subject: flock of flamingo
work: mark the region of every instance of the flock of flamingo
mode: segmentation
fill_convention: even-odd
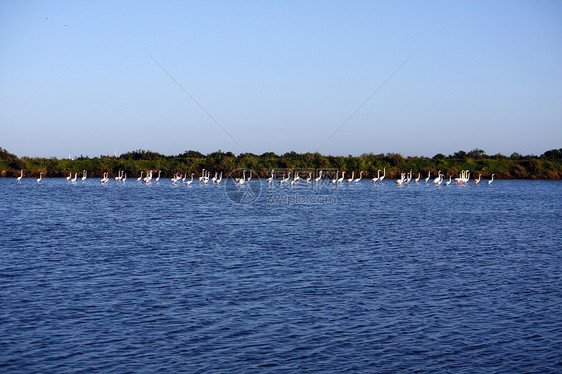
[[[301,178],[298,171],[283,174],[282,178],[278,180],[280,184],[294,185],[302,181],[308,183],[314,182],[321,183],[324,171],[320,170],[317,177],[313,179],[313,174],[311,171],[305,179]],[[342,184],[344,180],[348,183],[359,183],[363,178],[363,171],[361,171],[358,178],[355,178],[355,171],[350,178],[345,179],[345,171],[343,171],[339,177],[339,171],[337,171],[335,177],[329,181],[333,185]],[[201,175],[198,179],[200,184],[206,184],[210,181],[215,184],[220,184],[223,178],[223,172],[215,172],[214,177],[210,177],[211,172],[203,169]],[[408,173],[401,172],[401,178],[394,181],[399,186],[410,183],[412,179],[418,184],[421,178],[421,173],[418,173],[418,177],[413,179],[412,170]],[[191,174],[191,179],[187,179],[187,174],[176,174],[170,180],[172,184],[182,183],[188,186],[194,181],[195,172]],[[463,170],[458,177],[454,179],[455,184],[466,185],[470,179],[470,170]],[[136,180],[140,183],[150,184],[153,180],[153,170],[149,170],[143,179],[143,171]],[[247,179],[245,169],[241,178],[234,178],[235,183],[240,186],[250,182],[252,178],[252,171],[250,171]],[[127,175],[124,171],[119,171],[118,176],[114,177],[116,183],[125,183],[127,179]],[[386,176],[386,168],[384,168],[382,176],[379,169],[377,173],[377,177],[372,178],[373,183],[377,182],[382,183]],[[439,171],[437,177],[432,180],[433,185],[438,186],[444,182],[445,175]],[[78,172],[75,172],[73,178],[72,171],[65,181],[75,184],[78,178]],[[276,181],[275,174],[275,170],[271,170],[271,174],[266,182],[271,185]],[[109,172],[105,172],[99,183],[106,184],[110,180],[109,176]],[[87,171],[83,170],[81,179],[81,183],[85,183],[87,178]],[[428,172],[427,177],[422,180],[427,184],[430,184],[431,172]],[[445,185],[449,185],[453,182],[453,177],[451,174],[448,180],[445,180]],[[160,180],[162,171],[158,171],[158,175],[154,180],[157,184]],[[481,179],[481,173],[478,178],[473,180],[473,184],[479,184]],[[23,168],[20,176],[16,178],[19,184],[23,177]],[[486,182],[489,184],[493,182],[495,174],[491,174],[491,179]],[[42,172],[36,182],[41,184],[42,178]]]
[[[345,178],[345,171],[342,172],[341,177],[339,177],[339,171],[336,171],[336,177],[330,180],[333,185],[340,184],[346,181],[349,183],[359,183],[362,179],[363,175],[363,171],[361,171],[359,177],[355,179],[355,172],[352,172],[351,178]],[[466,185],[470,179],[470,170],[463,170],[458,178],[454,178],[455,184]],[[302,179],[296,171],[292,179],[289,171],[286,178],[284,174],[279,184],[287,183],[293,185]],[[409,184],[413,177],[412,170],[408,173],[401,172],[401,178],[396,180],[395,181],[398,186],[405,184]],[[377,182],[382,183],[386,176],[386,168],[384,168],[382,176],[379,169],[377,172],[377,177],[372,178],[373,183]],[[444,175],[439,171],[437,177],[432,182],[436,187],[442,184]],[[269,184],[273,183],[275,179],[275,175],[274,170],[271,170],[271,176],[266,180]],[[322,176],[322,170],[320,170],[319,175],[313,180],[317,183],[320,183]],[[431,172],[428,172],[428,174],[424,181],[427,185],[429,183],[431,176]],[[312,178],[312,173],[309,173],[307,178],[303,180],[309,184]],[[453,180],[451,174],[448,181],[445,181],[445,185],[450,185]],[[474,184],[479,184],[481,179],[481,174],[479,174],[478,179],[474,179]],[[413,179],[418,184],[421,178],[421,173],[419,173],[417,178]],[[487,181],[488,184],[492,184],[495,174],[492,174],[491,179]]]

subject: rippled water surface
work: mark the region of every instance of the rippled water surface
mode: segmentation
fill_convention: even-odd
[[[0,372],[287,372],[388,372],[411,371],[438,372],[562,372],[562,181],[496,181],[492,184],[434,187],[419,183],[397,188],[392,180],[375,186],[369,181],[316,191],[303,186],[290,189],[268,188],[264,181],[253,180],[255,201],[242,205],[227,197],[225,185],[173,185],[168,181],[146,185],[131,181],[103,186],[95,179],[71,185],[63,179],[25,180],[19,185],[12,179],[0,179]]]

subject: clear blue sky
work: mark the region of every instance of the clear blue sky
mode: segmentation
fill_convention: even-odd
[[[172,155],[191,149],[207,153],[219,150],[235,152],[318,152],[335,155],[397,152],[407,155],[430,156],[480,148],[491,154],[540,154],[549,149],[562,147],[562,1],[111,1],[16,1],[0,1],[0,146],[20,156],[57,157],[122,153],[141,148]],[[326,139],[411,55],[411,59],[325,144]],[[149,56],[153,56],[236,141],[221,129]]]

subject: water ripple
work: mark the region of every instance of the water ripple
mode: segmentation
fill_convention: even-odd
[[[337,201],[332,204],[270,204],[267,197],[276,191],[263,188],[260,198],[251,205],[237,205],[228,200],[223,189],[212,186],[173,187],[168,183],[100,186],[97,182],[71,185],[62,180],[46,179],[42,185],[2,179],[0,183],[0,372],[279,372],[561,372],[562,318],[561,183],[549,181],[496,181],[494,185],[438,188],[415,183],[398,189],[390,182],[378,187],[367,182],[328,191]],[[315,194],[304,189],[292,193]]]

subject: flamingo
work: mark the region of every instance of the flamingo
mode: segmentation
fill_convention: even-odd
[[[83,177],[81,179],[83,184],[84,182],[85,184],[85,182],[87,178],[87,171],[85,170],[83,170]]]
[[[443,182],[442,175],[439,170],[438,175],[438,177],[434,179],[434,182],[433,182],[435,186],[438,186]]]
[[[356,181],[353,182],[357,183],[362,179],[363,171],[360,172],[360,177],[354,180]]]
[[[298,176],[299,172],[297,170],[297,173],[296,171],[293,179],[290,183],[292,186],[301,178]]]
[[[145,176],[144,181],[146,184],[150,184],[152,179],[153,171],[154,170],[149,170],[149,173],[148,171],[146,178]]]
[[[66,177],[66,180],[67,182],[70,181],[70,180],[72,177],[71,171],[68,177]]]
[[[430,178],[430,172],[429,170],[427,178],[425,178],[425,183],[427,184]]]
[[[137,180],[139,183],[142,179],[143,172],[141,171],[140,177],[138,178],[137,179]]]
[[[285,183],[289,181],[291,176],[291,172],[288,172],[288,177],[287,175],[286,179],[284,174],[283,177],[281,181],[280,180],[280,184],[281,184]]]
[[[274,178],[274,171],[272,168],[271,172],[271,176],[267,179],[267,183],[271,184],[273,182]]]
[[[122,183],[125,183],[127,178],[127,174],[125,173],[123,178],[121,180]]]
[[[109,179],[109,172],[105,173],[103,173],[103,177],[104,178],[100,179],[100,183],[106,184]]]
[[[215,182],[217,185],[220,184],[220,183],[222,180],[223,173],[222,170],[219,176],[219,177]]]
[[[474,179],[474,184],[478,184],[479,183],[481,178],[481,174],[480,173],[478,179]]]
[[[342,183],[344,179],[345,174],[345,170],[344,172],[343,170],[342,175],[337,181],[338,183]]]
[[[114,178],[115,182],[119,182],[120,181],[122,177],[121,170],[119,170],[118,174],[119,175]]]
[[[386,167],[384,167],[383,174],[384,175],[380,177],[379,180],[381,182],[381,184],[386,175]]]
[[[202,169],[201,176],[198,178],[199,182],[203,182],[202,181],[205,177],[205,169]]]
[[[318,183],[319,183],[319,182],[322,177],[322,169],[321,171],[320,169],[319,174],[317,178],[315,178],[315,182]]]
[[[377,173],[377,177],[373,178],[372,181],[376,183],[377,180],[379,180],[380,174],[380,170],[378,170]]]
[[[76,171],[74,178],[71,180],[69,181],[72,183],[76,183],[77,177],[77,173]]]
[[[40,177],[36,180],[38,184],[39,183],[40,183],[42,179],[42,173],[40,173]]]
[[[415,180],[415,182],[418,183],[421,177],[421,173],[420,172],[418,176]]]
[[[396,182],[398,186],[402,185],[404,183],[406,176],[406,174],[405,173],[401,173],[401,178],[396,180],[395,182]]]
[[[159,182],[161,174],[161,170],[158,171],[158,177],[154,180],[158,183]]]
[[[306,180],[306,183],[310,183],[310,181],[312,178],[312,173],[309,173],[309,174]]]
[[[352,173],[352,177],[348,179],[347,180],[348,183],[351,183],[354,179],[354,170]]]
[[[464,171],[464,170],[460,172],[462,173],[460,173],[458,178],[455,178],[455,182],[459,184],[462,183],[463,183],[464,179],[463,180],[464,175]]]
[[[200,179],[200,183],[207,184],[209,180],[209,176],[210,172],[204,169],[202,177]]]
[[[338,175],[339,171],[337,171],[335,179],[332,179],[331,182],[332,184],[336,184],[334,183],[338,182]]]
[[[193,182],[194,178],[194,173],[192,173],[191,176],[191,180],[183,182],[185,183],[183,184],[186,184],[188,186]]]
[[[450,175],[450,177],[449,181],[447,181],[446,180],[445,185],[447,185],[447,186],[451,184],[452,180],[452,175]]]
[[[491,178],[492,179],[487,182],[489,186],[493,181],[494,179],[494,175],[496,174],[492,174]]]
[[[290,185],[294,185],[300,178],[299,173],[297,170],[293,175],[293,179],[291,181],[289,177],[287,180],[288,181]]]
[[[406,179],[406,183],[409,184],[410,180],[411,182],[412,176],[412,170],[411,170],[407,178]]]
[[[245,180],[245,170],[243,170],[243,174],[242,178],[238,179],[237,182],[239,186],[240,184],[240,186],[244,184]]]
[[[441,178],[441,172],[439,169],[437,179],[436,177],[433,181],[434,184],[440,183],[438,184],[442,183],[440,182]]]
[[[273,176],[275,172],[275,170],[271,169],[271,177],[267,178],[267,183],[273,183]]]
[[[23,169],[21,169],[21,174],[18,178],[17,176],[17,181],[19,184],[23,176]]]

